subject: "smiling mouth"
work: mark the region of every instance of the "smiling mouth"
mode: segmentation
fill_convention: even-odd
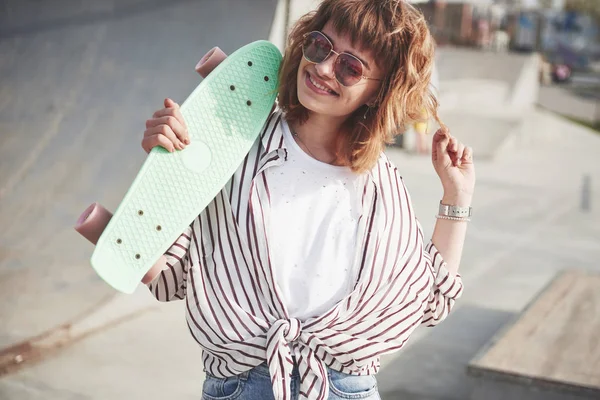
[[[318,89],[318,91],[324,94],[327,94],[335,96],[339,96],[340,95],[336,92],[316,82],[313,78],[310,73],[306,72],[307,77],[306,79],[313,87],[313,89]]]

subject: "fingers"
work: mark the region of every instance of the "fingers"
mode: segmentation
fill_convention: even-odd
[[[142,148],[148,153],[155,147],[160,146],[164,148],[170,152],[175,152],[175,146],[172,141],[162,134],[155,134],[153,135],[145,135],[142,141]]]
[[[162,116],[164,117],[152,118],[146,121],[146,128],[148,129],[156,127],[164,126],[168,127],[178,141],[185,144],[187,137],[187,130],[181,123],[178,119],[173,116]]]
[[[463,153],[465,149],[465,145],[459,142],[457,140],[455,146],[455,150],[454,152],[450,154],[453,161],[453,165],[456,166],[460,166]]]
[[[464,152],[465,146],[457,140],[454,136],[450,136],[448,144],[446,150],[452,162],[452,166],[460,166],[461,162],[461,158]]]
[[[466,147],[461,158],[461,162],[462,164],[473,163],[473,149],[470,147]]]
[[[155,119],[165,117],[171,117],[169,124],[176,134],[181,141],[189,145],[190,140],[186,123],[180,110],[180,106],[169,98],[164,100],[165,108],[159,110],[154,113],[152,119]],[[147,128],[149,127],[148,124],[149,119],[147,122]],[[175,126],[175,121],[177,122],[177,126]],[[169,105],[168,107],[165,105]]]
[[[447,149],[450,152],[456,152],[457,150],[457,148],[458,142],[456,138],[452,136],[450,136],[449,143]]]
[[[190,143],[190,139],[186,123],[180,111],[179,105],[169,98],[165,98],[163,105],[166,107],[155,112],[152,117],[146,121],[146,129],[143,134],[142,147],[148,154],[153,147],[160,146],[171,152],[178,150],[182,150]]]
[[[437,130],[432,139],[432,159],[434,163],[448,163],[448,156],[447,149],[450,139],[450,135],[446,129],[441,128]]]
[[[442,128],[439,128],[434,135],[432,140],[434,145],[438,145],[444,148],[446,148],[447,147],[450,136],[448,131]]]
[[[176,135],[169,125],[164,124],[160,124],[153,127],[148,128],[144,133],[144,138],[156,136],[163,137],[169,142],[170,142],[171,146],[165,147],[168,151],[172,147],[178,150],[184,150],[185,146],[177,137]],[[163,139],[160,138],[161,143],[164,143]]]
[[[165,98],[164,103],[165,108],[172,108],[179,107],[179,105],[171,99],[169,98]]]
[[[438,159],[445,158],[446,160],[450,160],[453,166],[459,166],[464,163],[472,163],[473,151],[472,147],[466,147],[463,143],[459,142],[457,138],[449,134],[447,129],[440,128],[434,135],[433,140],[433,156]]]

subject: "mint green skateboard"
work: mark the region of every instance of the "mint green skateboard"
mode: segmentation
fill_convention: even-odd
[[[105,210],[103,215],[105,227],[103,231],[93,228],[101,235],[93,240],[83,232],[86,221],[96,213],[102,215],[93,205],[82,215],[76,229],[93,242],[98,240],[90,262],[98,275],[118,291],[132,294],[143,277],[189,225],[213,199],[236,171],[258,136],[274,104],[278,86],[278,73],[282,53],[268,41],[257,41],[242,47],[218,64],[181,105],[181,112],[188,127],[191,143],[183,150],[170,153],[162,147],[153,148],[113,216]]]

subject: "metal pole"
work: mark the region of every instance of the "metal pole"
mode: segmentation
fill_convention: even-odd
[[[287,43],[287,39],[289,30],[290,20],[290,12],[291,0],[285,0],[285,15],[284,32],[283,36],[284,40],[284,48],[286,47]]]
[[[591,207],[591,178],[589,174],[584,174],[582,183],[581,204],[581,210],[585,212],[590,211]]]
[[[594,129],[599,130],[600,130],[600,97],[596,97],[595,102],[595,110],[593,124]]]

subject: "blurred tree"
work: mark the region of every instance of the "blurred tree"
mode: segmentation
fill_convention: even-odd
[[[538,0],[538,3],[541,8],[549,8],[553,7],[554,3],[554,0]]]

